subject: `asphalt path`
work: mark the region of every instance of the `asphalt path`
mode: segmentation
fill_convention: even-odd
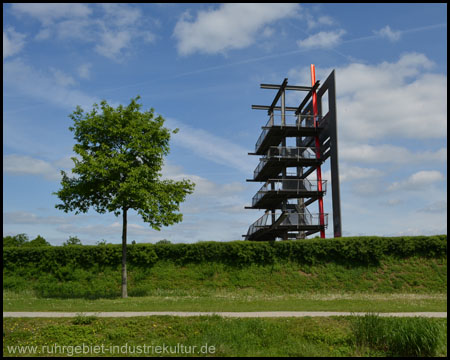
[[[3,317],[11,317],[22,318],[24,317],[55,318],[85,316],[108,317],[129,317],[152,316],[178,316],[182,317],[197,316],[210,316],[217,315],[222,317],[241,318],[256,318],[303,317],[318,317],[341,316],[364,316],[368,312],[335,312],[301,311],[277,311],[255,312],[187,312],[165,311],[163,312],[3,312]],[[375,313],[382,317],[416,317],[439,318],[447,318],[447,312],[399,312],[395,313]]]

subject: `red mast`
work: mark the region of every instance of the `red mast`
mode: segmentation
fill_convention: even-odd
[[[318,202],[319,200],[319,212],[320,224],[322,227],[320,234],[321,238],[325,238],[324,221],[324,217],[323,198],[319,196]],[[317,98],[316,91],[313,91],[312,96],[312,100],[314,120],[314,126],[317,127],[318,123],[318,117]],[[320,164],[317,168],[317,172],[318,190],[320,193],[322,190],[322,179],[321,168]],[[320,136],[316,135],[315,140],[316,154],[316,158],[320,160],[320,144],[319,137]],[[315,68],[314,64],[311,64],[311,86],[315,86],[314,85],[316,81],[315,76]]]

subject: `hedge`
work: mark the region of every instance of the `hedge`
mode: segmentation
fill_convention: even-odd
[[[209,262],[220,262],[235,266],[244,266],[254,264],[272,264],[276,262],[289,261],[312,264],[323,262],[337,262],[352,265],[364,265],[377,264],[383,257],[392,256],[401,258],[414,256],[429,257],[445,257],[447,253],[447,235],[438,235],[434,236],[390,237],[379,237],[373,236],[320,239],[318,238],[299,240],[268,242],[232,241],[234,242],[202,242],[191,244],[135,244],[127,246],[127,263],[132,266],[149,267],[161,260],[174,262],[178,264]],[[91,246],[85,245],[61,246],[48,246],[32,248],[9,247],[3,248],[3,268],[11,270],[17,267],[31,267],[41,271],[53,271],[62,266],[70,265],[83,268],[111,266],[117,266],[121,264],[122,249],[120,244]]]

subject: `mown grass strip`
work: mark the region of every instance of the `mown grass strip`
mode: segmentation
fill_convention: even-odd
[[[436,295],[432,297],[417,297],[411,296],[397,297],[391,294],[387,294],[383,297],[376,293],[372,299],[369,295],[356,294],[352,299],[352,294],[322,294],[322,300],[318,294],[290,295],[278,296],[271,298],[265,294],[259,298],[256,293],[252,297],[241,296],[237,293],[229,293],[229,297],[211,295],[199,297],[162,296],[156,297],[130,297],[126,299],[98,299],[94,300],[80,299],[47,299],[22,297],[3,301],[3,311],[143,311],[345,311],[366,312],[370,311],[383,312],[418,312],[447,311],[447,299],[446,294]]]

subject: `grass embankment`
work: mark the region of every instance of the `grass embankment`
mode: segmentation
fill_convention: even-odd
[[[121,299],[120,246],[87,247],[83,246],[51,247],[39,249],[4,249],[3,298],[3,311],[168,311],[252,311],[315,310],[363,312],[447,311],[447,236],[441,235],[432,237],[312,239],[301,241],[266,243],[241,242],[130,246],[128,299]],[[76,345],[116,346],[113,351],[86,354],[109,356],[142,355],[143,345],[154,346],[152,355],[277,356],[446,356],[446,319],[400,318],[389,319],[368,317],[360,321],[357,317],[258,319],[228,319],[216,317],[89,318],[81,316],[74,319],[4,318],[3,354],[11,357],[14,346],[46,346],[45,352],[35,355],[74,355]],[[171,354],[164,351],[164,346],[177,346],[196,346],[196,352]],[[199,353],[205,344],[214,347],[214,353]],[[139,355],[136,346],[124,354],[123,347],[127,345],[141,346]],[[54,344],[61,346],[50,354]]]
[[[160,261],[148,268],[130,266],[129,272],[129,299],[120,299],[121,274],[120,267],[106,267],[102,269],[81,269],[61,268],[58,274],[52,273],[37,275],[27,268],[16,269],[13,273],[5,270],[4,275],[3,311],[10,311],[242,311],[275,311],[288,310],[400,312],[419,311],[446,311],[447,267],[447,258],[426,258],[416,256],[403,259],[386,257],[376,265],[361,265],[353,266],[333,262],[310,265],[287,261],[270,265],[252,265],[240,267],[211,262],[185,264],[181,265],[168,261]]]
[[[346,317],[316,318],[256,319],[227,319],[216,316],[183,318],[171,317],[133,318],[99,318],[79,316],[73,319],[24,319],[4,318],[3,355],[8,356],[156,356],[306,356],[314,357],[349,356],[446,356],[447,319],[399,318],[388,319],[371,316],[363,318]],[[20,355],[18,345],[23,347]]]
[[[366,237],[327,239],[312,239],[278,242],[207,242],[192,244],[137,244],[128,246],[129,299],[121,299],[121,245],[19,248],[7,247],[3,251],[4,311],[108,311],[133,310],[226,311],[299,310],[370,311],[445,311],[447,283],[447,235],[407,237]]]

